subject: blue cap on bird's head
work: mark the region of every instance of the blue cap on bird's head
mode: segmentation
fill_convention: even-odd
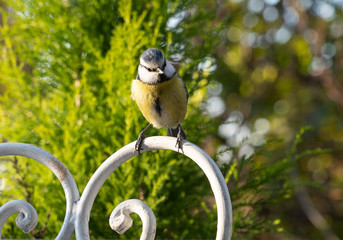
[[[154,48],[150,48],[143,52],[141,56],[140,55],[140,60],[143,65],[147,67],[154,68],[161,68],[164,64],[165,60],[163,54],[160,50]]]
[[[160,83],[171,79],[176,73],[175,69],[168,60],[164,57],[163,53],[159,50],[154,48],[150,48],[143,52],[140,57],[140,63],[138,67],[137,79],[141,80],[143,82],[151,85]]]

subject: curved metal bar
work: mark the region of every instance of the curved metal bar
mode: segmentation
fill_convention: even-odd
[[[1,240],[1,235],[2,229],[4,225],[8,218],[14,214],[19,213],[21,213],[17,216],[16,220],[16,224],[23,232],[27,233],[33,230],[36,226],[38,222],[38,216],[36,211],[33,207],[32,205],[25,201],[19,200],[14,200],[7,203],[0,207],[0,240]]]
[[[50,169],[54,173],[61,183],[64,190],[65,195],[66,199],[66,213],[62,227],[56,239],[57,240],[66,240],[71,239],[74,231],[74,220],[73,216],[74,208],[76,203],[80,198],[78,189],[76,184],[72,176],[68,170],[59,160],[49,153],[37,147],[28,144],[20,143],[0,143],[0,156],[14,155],[27,157],[35,160],[41,163]]]
[[[139,215],[142,221],[143,228],[140,240],[154,240],[156,233],[156,219],[153,212],[148,205],[141,201],[137,199],[131,199],[123,202],[118,205],[112,212],[110,216],[109,222],[112,229],[120,234],[125,233],[132,225],[133,221],[130,216],[131,213],[135,213]]]
[[[184,155],[192,159],[205,173],[209,181],[216,200],[218,222],[216,240],[224,240],[231,239],[232,231],[232,209],[231,202],[227,186],[224,178],[215,162],[201,149],[190,142],[184,141],[183,148]],[[120,165],[137,155],[135,148],[135,142],[133,142],[120,149],[103,162],[94,174],[86,186],[77,207],[75,226],[76,239],[89,240],[89,227],[88,225],[90,213],[95,199],[100,189],[106,180]],[[144,139],[142,152],[154,150],[172,150],[178,153],[178,150],[175,146],[175,138],[171,137],[158,136]]]

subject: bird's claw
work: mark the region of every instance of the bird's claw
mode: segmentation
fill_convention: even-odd
[[[140,151],[144,149],[141,147],[141,146],[145,137],[145,136],[140,134],[136,142],[135,147],[135,151],[137,151],[140,156],[141,154],[141,152]]]
[[[145,137],[144,133],[153,125],[151,124],[149,124],[139,135],[135,145],[135,151],[137,151],[140,156],[141,154],[141,152],[139,151],[143,150],[141,146]]]
[[[183,153],[183,148],[182,144],[183,138],[178,134],[175,146],[176,147],[178,148],[178,153],[179,153],[180,148],[183,154],[184,152]]]

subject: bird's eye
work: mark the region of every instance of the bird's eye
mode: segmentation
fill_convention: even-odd
[[[149,68],[141,64],[139,64],[150,72],[157,72],[157,69],[151,68]]]

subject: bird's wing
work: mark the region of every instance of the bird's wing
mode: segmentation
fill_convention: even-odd
[[[182,81],[184,89],[185,89],[187,99],[188,101],[189,95],[189,94],[186,86],[184,82],[185,81]],[[179,75],[177,76],[181,79]]]

